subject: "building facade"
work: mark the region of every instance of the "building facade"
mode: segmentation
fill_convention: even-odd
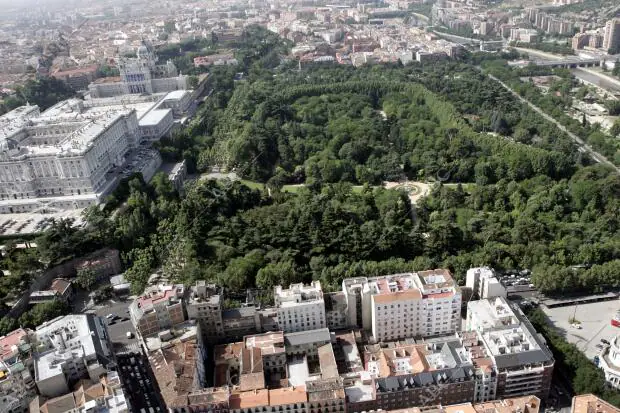
[[[319,281],[313,281],[311,285],[305,286],[302,284],[293,284],[287,289],[277,286],[274,293],[275,305],[278,315],[278,321],[280,329],[285,332],[291,332],[317,329],[326,327],[325,305],[321,285]]]
[[[103,82],[93,82],[88,87],[91,98],[101,98],[131,94],[149,94],[188,89],[187,76],[179,75],[172,61],[168,61],[164,64],[157,64],[157,57],[153,47],[148,41],[143,41],[142,45],[137,48],[135,57],[120,57],[118,64],[120,75],[119,81]]]
[[[614,18],[607,22],[605,26],[603,43],[602,47],[606,50],[611,50],[616,53],[620,52],[620,18]]]
[[[497,278],[494,270],[488,267],[480,267],[478,268],[470,268],[466,274],[466,286],[472,289],[474,295],[481,299],[485,299],[495,297],[507,297],[507,291]]]
[[[143,337],[148,337],[182,323],[186,320],[185,310],[183,300],[185,293],[185,287],[181,284],[173,285],[159,285],[147,288],[144,294],[132,302],[129,307],[130,317],[131,321],[139,335]]]
[[[343,287],[347,302],[348,327],[362,325],[364,329],[371,332],[375,341],[387,341],[410,337],[424,337],[454,333],[460,329],[460,317],[461,293],[448,270],[440,269],[414,273],[398,274],[372,278],[347,279],[343,281]]]
[[[511,306],[502,296],[493,299],[468,302],[466,330],[478,332],[479,336],[492,360],[497,372],[497,397],[515,397],[529,394],[536,395],[542,399],[546,399],[549,393],[554,365],[553,355],[542,338],[538,334],[518,307]]]
[[[87,378],[93,381],[98,381],[99,377],[107,372],[107,366],[113,362],[112,348],[105,323],[101,318],[93,315],[77,314],[56,318],[36,328],[35,335],[36,339],[35,344],[37,351],[34,362],[35,381],[40,394],[49,397],[56,397],[69,393],[72,385],[81,379]]]
[[[138,121],[135,110],[129,108],[110,111],[84,107],[83,101],[76,99],[61,102],[41,113],[37,106],[22,106],[0,117],[0,145],[2,149],[0,156],[0,213],[30,212],[42,206],[35,200],[47,197],[55,199],[59,207],[77,208],[84,207],[96,202],[99,194],[108,192],[111,183],[107,175],[110,170],[124,163],[125,156],[137,143],[139,136]]]

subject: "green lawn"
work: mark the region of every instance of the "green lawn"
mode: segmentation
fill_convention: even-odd
[[[263,183],[253,181],[242,179],[241,178],[240,182],[245,185],[252,189],[256,189],[261,190],[263,189]]]

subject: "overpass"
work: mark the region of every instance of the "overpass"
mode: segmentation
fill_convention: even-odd
[[[569,68],[586,67],[590,67],[601,66],[602,60],[604,59],[596,58],[587,58],[571,57],[555,60],[532,60],[533,63],[539,66],[554,67]]]

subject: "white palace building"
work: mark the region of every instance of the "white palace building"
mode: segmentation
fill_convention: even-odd
[[[160,88],[158,94],[148,87],[135,89],[135,81],[128,85],[123,82],[129,91],[137,93],[97,98],[65,100],[42,112],[37,106],[22,106],[0,117],[0,214],[25,213],[53,213],[82,208],[98,203],[114,189],[122,178],[134,172],[141,172],[147,182],[155,174],[162,161],[157,151],[151,148],[151,143],[170,133],[183,117],[192,115],[195,110],[194,98],[191,90],[184,90],[186,84]],[[151,50],[142,45],[138,51],[138,59],[147,58],[152,63],[155,58]]]

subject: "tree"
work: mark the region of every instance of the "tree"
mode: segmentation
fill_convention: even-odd
[[[279,284],[285,286],[300,281],[295,279],[296,273],[294,261],[290,260],[274,263],[269,263],[258,271],[256,278],[256,284],[259,288],[266,289],[271,289]]]
[[[0,319],[0,336],[4,336],[13,331],[19,327],[18,323],[16,319],[11,317],[6,316],[1,318]]]
[[[196,89],[199,83],[199,80],[197,76],[193,75],[192,75],[188,77],[188,85],[190,89]]]
[[[79,270],[76,277],[76,284],[82,288],[87,291],[92,291],[93,287],[97,284],[98,279],[97,278],[97,274],[90,268]]]
[[[59,300],[55,300],[50,302],[39,304],[37,304],[28,311],[22,314],[19,319],[19,325],[26,328],[34,328],[44,323],[45,322],[61,316],[67,315],[70,311],[69,306],[63,301]]]

